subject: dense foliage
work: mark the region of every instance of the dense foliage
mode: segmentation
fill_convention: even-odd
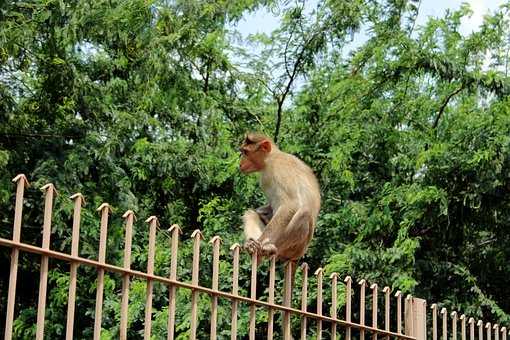
[[[153,214],[160,218],[155,274],[168,275],[169,256],[167,227],[179,222],[184,232],[179,262],[179,277],[190,279],[190,232],[201,228],[207,240],[218,233],[223,240],[220,289],[230,290],[230,262],[227,247],[241,240],[240,217],[243,210],[264,203],[255,178],[239,175],[237,146],[245,130],[262,130],[275,138],[284,150],[294,153],[310,164],[320,178],[323,206],[315,238],[305,259],[314,268],[324,264],[328,273],[334,271],[386,285],[492,322],[510,323],[510,296],[507,292],[510,273],[510,80],[508,73],[510,41],[510,2],[485,18],[479,30],[466,36],[459,33],[460,21],[471,14],[467,5],[418,27],[415,23],[420,3],[412,0],[365,1],[327,0],[312,9],[298,1],[245,0],[241,1],[36,0],[0,2],[0,237],[10,238],[14,204],[12,179],[16,173],[26,173],[33,185],[27,192],[22,240],[33,245],[41,243],[42,201],[39,189],[44,183],[53,182],[61,194],[56,198],[52,243],[54,249],[70,252],[72,205],[68,196],[81,191],[87,199],[81,230],[80,255],[96,260],[100,224],[95,208],[108,201],[114,208],[108,233],[107,262],[122,265],[123,235],[122,212],[132,208],[140,218],[136,224],[132,266],[143,271],[146,265],[147,229],[143,218]],[[19,338],[34,337],[39,261],[37,256],[21,256],[15,334]],[[46,330],[49,339],[62,338],[65,328],[68,279],[68,264],[51,260]],[[95,298],[95,270],[79,268],[76,338],[91,338]],[[269,36],[259,34],[241,42],[235,28],[241,17],[265,6],[281,16],[280,26]],[[118,338],[120,278],[107,274],[103,320],[104,338]],[[129,339],[143,335],[145,283],[134,279],[131,292]],[[167,287],[155,285],[153,332],[158,339],[166,333]],[[179,290],[177,324],[178,339],[186,339],[189,328],[189,292]],[[0,249],[0,316],[5,315],[8,279],[9,249]],[[201,296],[199,312],[201,335],[208,333],[209,297]],[[222,337],[228,335],[230,311],[227,301],[221,301],[219,320]],[[204,246],[201,283],[210,286],[210,246]],[[350,52],[351,40],[362,30],[368,40]],[[247,332],[247,312],[240,312],[240,334]],[[246,278],[250,264],[243,262],[243,274]],[[258,315],[262,330],[266,315]],[[246,294],[248,280],[241,283]]]

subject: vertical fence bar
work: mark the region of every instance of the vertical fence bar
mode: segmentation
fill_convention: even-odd
[[[19,256],[19,248],[14,247],[11,252],[11,257],[9,283],[5,329],[5,339],[10,340],[12,337],[12,331],[14,316],[15,299]],[[15,212],[13,228],[13,242],[20,242],[21,234],[22,213],[23,203],[24,189],[29,186],[29,182],[24,174],[18,174],[12,181],[18,184],[17,185],[15,203]]]
[[[347,322],[351,322],[351,318],[352,310],[351,308],[352,304],[352,279],[350,276],[346,276],[344,280],[346,284],[346,304],[345,315],[345,319]],[[351,340],[351,329],[350,327],[346,327],[346,340]]]
[[[461,323],[461,340],[467,340],[466,337],[466,317],[463,313],[460,317]]]
[[[457,340],[457,327],[458,315],[456,311],[454,311],[451,313],[452,323],[452,340]]]
[[[413,335],[414,333],[414,314],[413,297],[409,294],[408,294],[405,300],[405,307],[404,311],[405,317],[404,323],[405,329],[405,334],[408,335]]]
[[[372,284],[370,288],[372,289],[372,327],[377,329],[378,321],[377,323],[378,305],[378,286],[376,283]],[[377,334],[375,331],[372,336],[373,340],[377,340]]]
[[[499,326],[498,324],[494,324],[493,326],[494,332],[494,340],[499,340]]]
[[[257,264],[258,256],[256,252],[251,254],[251,283],[250,298],[254,300],[256,299],[257,273]],[[256,322],[256,307],[255,303],[250,305],[249,322],[249,340],[255,340]]]
[[[337,320],[337,289],[338,273],[333,272],[330,276],[331,281],[332,279],[331,286],[331,292],[332,298],[330,316],[335,320]],[[336,340],[337,336],[337,326],[336,322],[332,322],[331,327],[331,338],[332,340]]]
[[[314,273],[317,277],[317,314],[322,316],[323,287],[322,289],[323,282],[323,268],[318,268]],[[317,323],[317,340],[320,340],[322,337],[322,320],[318,318]]]
[[[383,288],[383,292],[385,295],[385,330],[389,332],[390,330],[390,295],[391,291],[390,287],[386,286]],[[385,336],[386,340],[390,340],[390,338],[389,336]]]
[[[269,281],[268,302],[273,304],[275,299],[275,278],[276,258],[276,254],[270,257]],[[270,307],[268,310],[268,340],[273,340],[274,324],[274,310]]]
[[[483,340],[483,322],[484,321],[480,320],[477,322],[478,330],[478,338],[479,340]]]
[[[301,307],[301,311],[305,312],[307,311],[308,295],[308,273],[309,267],[307,263],[303,262],[301,266],[302,272],[302,284]],[[301,316],[301,340],[306,340],[307,336],[307,320],[306,316]]]
[[[78,263],[74,262],[71,262],[70,269],[70,280],[68,298],[68,303],[66,327],[66,340],[73,340],[74,326],[75,302],[76,298],[77,274]],[[80,231],[81,209],[85,202],[83,195],[80,193],[76,193],[69,198],[74,200],[73,218],[71,256],[79,257],[79,235]]]
[[[192,283],[195,287],[199,282],[199,275],[200,253],[200,242],[203,236],[200,230],[196,229],[191,236],[193,240],[193,256],[192,279]],[[197,325],[197,312],[198,294],[197,290],[193,289],[192,293],[191,310],[191,332],[190,339],[194,340],[196,339]]]
[[[124,274],[122,280],[122,289],[121,308],[120,331],[120,340],[126,340],[127,338],[128,311],[129,297],[130,278],[129,274]],[[125,242],[123,264],[123,268],[129,270],[131,266],[131,257],[132,237],[132,233],[133,223],[135,218],[133,210],[128,210],[122,216],[125,220]]]
[[[159,222],[156,216],[151,216],[144,222],[149,223],[149,238],[148,255],[147,270],[147,274],[152,275],[154,274],[155,243],[156,241],[156,229]],[[147,278],[146,283],[147,284],[146,291],[145,321],[144,334],[144,339],[150,340],[151,336],[152,316],[153,283],[153,280]]]
[[[232,294],[238,297],[238,291],[239,269],[239,264],[240,246],[237,242],[231,246],[230,250],[233,252],[233,266],[232,289]],[[231,340],[237,340],[237,317],[238,301],[234,299],[232,302],[231,331]]]
[[[103,297],[104,283],[104,278],[105,270],[102,268],[98,268],[97,290],[96,293],[95,319],[94,326],[94,333],[93,340],[99,340],[101,332],[102,312]],[[99,249],[99,256],[98,261],[101,263],[105,263],[106,257],[107,228],[108,226],[108,215],[111,210],[108,203],[104,203],[99,206],[97,210],[101,212],[100,240]]]
[[[365,292],[366,284],[367,284],[365,279],[363,279],[359,281],[359,285],[361,286],[360,291],[360,325],[365,325],[365,307],[366,309],[365,302]],[[360,340],[364,340],[365,338],[365,331],[364,329],[360,329]]]
[[[284,299],[283,304],[287,307],[291,307],[292,297],[292,293],[294,265],[295,265],[293,261],[287,261],[285,265],[284,288]],[[283,325],[283,329],[284,339],[290,340],[291,336],[291,316],[290,312],[285,311],[284,314]]]
[[[432,310],[432,340],[437,340],[437,308],[438,310],[437,304],[432,304],[431,308]],[[470,339],[473,340],[475,339]]]
[[[491,340],[491,335],[492,331],[491,324],[490,322],[487,322],[485,326],[486,330],[486,335],[487,339],[485,340]]]
[[[469,325],[470,333],[469,340],[474,340],[475,338],[475,332],[474,330],[475,322],[474,318],[470,317],[468,321]]]
[[[395,296],[397,300],[397,332],[398,334],[402,334],[402,294],[400,290],[398,290],[395,294]]]
[[[218,291],[219,283],[219,262],[220,250],[221,238],[218,236],[214,236],[210,242],[213,246],[213,260],[212,283],[212,288],[214,291]],[[215,295],[211,295],[211,314],[210,339],[216,339],[217,333],[217,315],[218,297]]]
[[[169,278],[174,281],[177,280],[177,256],[178,252],[179,236],[182,232],[180,228],[177,224],[173,224],[168,230],[169,233],[171,233],[171,251],[170,270],[170,274]],[[175,321],[176,303],[176,285],[169,285],[169,307],[168,312],[167,335],[167,340],[173,340],[174,338]]]
[[[46,302],[47,290],[48,270],[49,258],[46,254],[41,256],[40,275],[37,316],[36,340],[42,340],[44,335],[45,310]],[[57,193],[53,183],[48,183],[41,188],[45,193],[44,213],[43,222],[43,227],[42,248],[49,251],[50,245],[51,229],[53,202],[54,195]]]
[[[502,339],[500,340],[507,340],[507,329],[506,327],[502,327],[501,329]]]
[[[447,335],[447,312],[446,308],[442,308],[440,312],[440,313],[442,316],[442,336],[443,340],[448,340]]]

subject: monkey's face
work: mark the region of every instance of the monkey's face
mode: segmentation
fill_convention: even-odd
[[[271,144],[269,141],[265,140],[258,142],[252,142],[248,140],[245,140],[240,149],[241,152],[240,169],[241,172],[246,174],[262,170],[265,165],[265,160],[267,156],[271,150]]]

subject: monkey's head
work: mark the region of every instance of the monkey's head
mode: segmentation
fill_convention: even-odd
[[[240,171],[246,174],[263,170],[265,166],[265,161],[267,157],[276,146],[274,144],[270,138],[260,133],[247,133],[244,138],[244,140],[240,148],[241,155],[240,166]]]

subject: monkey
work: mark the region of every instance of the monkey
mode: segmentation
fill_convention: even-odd
[[[321,204],[321,197],[318,181],[311,168],[294,155],[281,151],[275,143],[266,135],[259,133],[247,133],[240,148],[241,155],[240,170],[243,174],[260,172],[260,185],[268,201],[268,204],[255,210],[249,209],[243,214],[243,226],[245,238],[245,248],[251,253],[255,252],[260,256],[265,257],[276,255],[277,259],[285,261],[296,261],[304,255],[313,236],[315,227]]]

